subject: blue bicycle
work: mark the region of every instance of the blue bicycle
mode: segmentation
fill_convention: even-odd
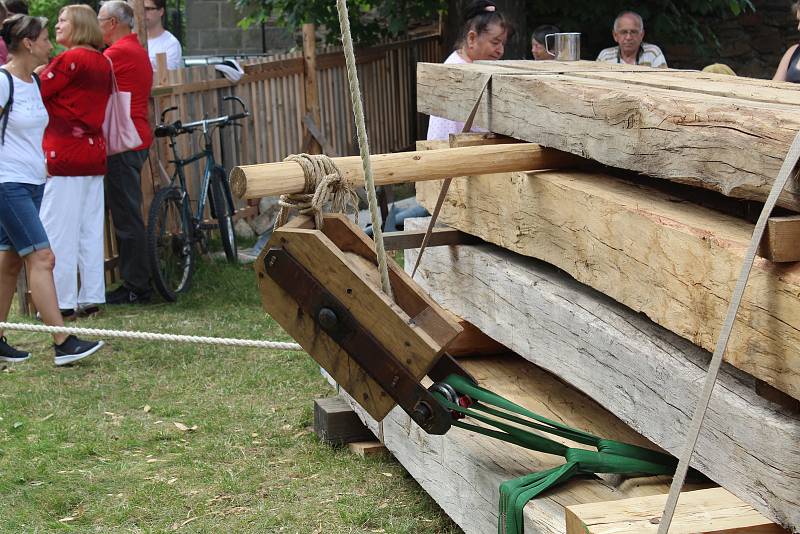
[[[175,302],[178,294],[189,288],[194,269],[195,249],[203,253],[208,250],[208,230],[218,227],[223,248],[228,261],[234,263],[238,262],[233,220],[235,208],[227,174],[222,166],[216,163],[213,150],[213,130],[239,125],[239,121],[250,115],[242,100],[234,96],[228,96],[223,99],[241,107],[241,112],[185,123],[179,120],[169,124],[165,123],[166,114],[179,109],[171,106],[162,113],[160,123],[155,130],[155,137],[169,137],[169,145],[174,157],[175,170],[171,178],[170,185],[157,191],[149,209],[147,235],[147,254],[155,287],[165,300]],[[205,159],[205,163],[196,208],[193,213],[187,187],[184,169],[188,164]],[[201,131],[205,147],[200,151],[183,159],[178,152],[177,143],[178,136]],[[217,224],[204,224],[206,201],[210,201],[210,211]]]

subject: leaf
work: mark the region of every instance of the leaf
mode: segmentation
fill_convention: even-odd
[[[393,474],[388,472],[382,472],[381,474],[384,476],[389,477],[393,477]]]
[[[189,432],[197,430],[198,426],[194,425],[190,427],[180,422],[173,422],[176,428],[180,430],[185,432]]]
[[[21,428],[24,424],[24,423],[20,421],[17,421],[13,423],[12,428],[15,430]]]
[[[143,412],[145,413],[149,413],[151,410],[151,406],[149,405],[145,405],[143,408]]]
[[[50,413],[43,418],[39,420],[39,422],[43,422],[47,421],[53,417],[54,417],[54,413]]]
[[[73,516],[68,516],[58,520],[59,522],[64,523],[74,521],[78,518]]]

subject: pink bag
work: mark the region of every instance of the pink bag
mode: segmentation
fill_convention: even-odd
[[[142,139],[138,133],[131,117],[131,93],[119,91],[113,69],[113,62],[107,58],[111,66],[112,91],[107,104],[103,126],[103,132],[106,139],[107,155],[113,155],[128,151],[139,147],[142,143]]]

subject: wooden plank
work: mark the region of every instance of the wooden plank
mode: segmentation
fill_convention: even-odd
[[[455,428],[443,436],[428,435],[415,425],[404,412],[395,408],[383,422],[384,444],[393,455],[466,534],[484,534],[497,531],[499,485],[506,480],[563,464],[564,458],[530,451],[472,432]],[[586,396],[540,369],[513,356],[471,358],[460,362],[483,386],[545,417],[606,437],[650,447],[653,446]],[[524,512],[526,534],[565,534],[565,507],[575,504],[619,499],[664,493],[668,487],[668,477],[654,477],[607,481],[601,478],[586,477],[574,479],[547,492],[527,505]],[[351,404],[374,433],[377,425],[351,399]],[[708,487],[708,483],[690,483],[691,490]]]
[[[362,441],[360,442],[356,442],[348,443],[348,449],[355,454],[363,458],[379,456],[388,454],[388,451],[384,445],[379,441]],[[359,419],[359,423],[363,424]]]
[[[678,91],[556,73],[503,74],[510,71],[491,65],[467,65],[418,64],[417,76],[418,108],[421,112],[457,120],[467,117],[486,78],[495,73],[489,93],[483,100],[475,120],[476,126],[587,157],[604,164],[717,191],[727,196],[763,201],[776,177],[791,142],[800,127],[800,105],[771,104],[738,98],[709,95],[698,92]],[[778,205],[800,211],[800,184],[795,180],[786,187]]]
[[[398,250],[414,248],[419,248],[425,235],[425,231],[395,231],[383,233],[384,243],[386,250]],[[428,246],[448,246],[460,244],[476,244],[482,241],[478,238],[451,228],[434,228],[431,234],[429,241]]]
[[[425,253],[415,280],[441,305],[468,321],[494,339],[587,394],[647,438],[675,455],[681,453],[687,428],[698,399],[710,354],[630,309],[581,284],[558,268],[490,245],[432,248]],[[800,477],[800,415],[761,398],[753,389],[753,379],[725,364],[713,394],[691,465],[756,508],[761,513],[784,526],[800,527],[800,498],[796,482]],[[406,228],[425,228],[426,219],[406,221]],[[417,253],[406,250],[405,265],[413,265]]]
[[[779,534],[787,532],[723,488],[711,488],[701,490],[682,492],[670,529],[672,534]],[[566,522],[567,534],[644,534],[657,532],[660,518],[665,506],[667,495],[655,495],[608,502],[591,503],[566,507]]]
[[[789,216],[770,217],[767,224],[766,231],[759,248],[758,255],[774,262],[795,262],[800,261],[800,215],[793,215]]]
[[[544,169],[571,167],[586,164],[584,160],[570,154],[525,143],[503,145],[481,146],[375,155],[371,156],[373,173],[376,185],[384,185],[424,180],[433,180],[473,173],[476,168],[488,173],[505,172],[513,170]],[[256,198],[281,194],[303,192],[305,181],[302,168],[295,161],[266,164],[237,166],[231,172],[231,186],[235,195],[241,198]],[[340,170],[343,177],[356,185],[364,185],[362,160],[359,156],[335,157],[334,162]]]
[[[549,171],[454,179],[440,215],[440,222],[511,250],[549,262],[587,284],[706,349],[713,350],[754,225],[652,190],[597,173]],[[798,399],[800,396],[800,299],[800,263],[777,264],[757,258],[724,360]],[[441,188],[437,182],[417,182],[417,199],[431,211]]]

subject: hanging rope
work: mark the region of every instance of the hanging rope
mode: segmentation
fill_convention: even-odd
[[[444,382],[453,388],[457,394],[466,396],[470,401],[462,403],[463,397],[456,402],[445,398],[440,392],[434,391],[434,396],[445,408],[489,426],[481,426],[461,420],[454,420],[453,425],[539,452],[562,456],[568,461],[562,466],[531,474],[505,482],[500,487],[500,495],[498,529],[499,534],[523,534],[523,511],[527,502],[549,489],[575,476],[599,473],[612,473],[630,475],[662,475],[674,473],[678,460],[669,455],[631,444],[602,438],[541,416],[490,391],[473,384],[462,376],[450,375]],[[596,451],[570,447],[523,427],[565,438],[578,443],[596,448]]]
[[[378,205],[371,165],[368,137],[365,124],[362,100],[356,66],[346,0],[337,0],[337,8],[341,30],[352,104],[363,167],[377,258],[383,292],[393,300],[391,285],[389,281],[385,247],[383,240],[381,218]]]
[[[290,155],[283,161],[293,161],[299,164],[303,170],[305,183],[303,193],[281,195],[279,200],[280,210],[276,219],[275,228],[283,226],[288,220],[290,210],[294,209],[304,215],[313,215],[317,229],[321,229],[323,225],[322,212],[347,213],[350,209],[355,215],[355,221],[358,222],[358,196],[352,183],[345,179],[332,159],[325,155],[312,155],[303,153],[298,155]]]
[[[12,330],[48,333],[52,334],[56,333],[109,338],[116,338],[185,343],[260,348],[294,351],[304,351],[298,343],[259,340],[166,334],[132,331],[124,331],[104,329],[50,326],[19,323],[0,322],[0,330]]]

